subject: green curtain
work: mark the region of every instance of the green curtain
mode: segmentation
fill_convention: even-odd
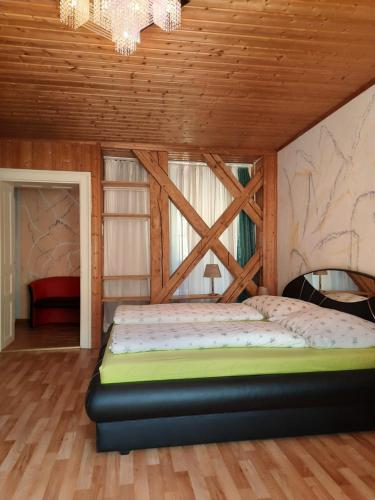
[[[245,212],[241,211],[238,222],[237,258],[238,263],[243,267],[245,265],[255,252],[256,246],[255,224],[251,220]],[[250,180],[249,171],[247,167],[240,167],[238,170],[238,181],[244,186],[246,186]],[[238,298],[238,302],[241,302],[249,296],[245,289]]]

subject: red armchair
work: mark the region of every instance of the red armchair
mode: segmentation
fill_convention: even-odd
[[[33,328],[41,325],[55,323],[66,323],[79,324],[80,318],[80,277],[50,277],[37,280],[29,284],[30,298],[30,323]]]

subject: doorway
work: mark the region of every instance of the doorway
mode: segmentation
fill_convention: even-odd
[[[86,172],[47,171],[19,169],[0,169],[0,217],[1,231],[3,243],[0,249],[1,258],[0,273],[0,294],[1,298],[0,323],[1,329],[0,350],[9,349],[14,345],[17,349],[17,344],[26,347],[30,340],[30,334],[34,335],[35,343],[31,343],[30,348],[55,348],[59,342],[58,338],[61,337],[61,348],[72,342],[75,334],[76,339],[75,343],[83,348],[91,348],[91,174]],[[80,325],[76,332],[68,325],[44,325],[29,332],[29,323],[25,321],[17,323],[17,338],[14,344],[15,332],[15,318],[20,316],[20,308],[25,308],[25,297],[20,301],[20,292],[15,285],[20,281],[15,279],[17,270],[16,263],[17,251],[15,225],[16,205],[14,201],[14,193],[21,187],[35,190],[54,190],[61,193],[76,189],[77,193],[77,203],[79,207],[79,234],[76,251],[80,254],[76,261],[76,266],[80,268],[80,311],[79,315]],[[62,217],[57,214],[57,224],[64,223]],[[62,251],[61,259],[66,257]],[[17,256],[24,260],[25,256]],[[67,195],[68,199],[75,197]],[[9,236],[4,240],[3,235]],[[57,200],[60,196],[54,195]]]

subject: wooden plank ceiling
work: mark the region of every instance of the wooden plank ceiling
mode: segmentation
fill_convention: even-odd
[[[143,33],[141,45],[132,57],[116,56],[112,42],[83,28],[75,32],[62,25],[58,18],[58,2],[54,0],[0,0],[0,136],[33,137],[194,145],[212,149],[235,148],[249,148],[264,151],[275,150],[371,81],[375,74],[375,1],[296,0],[193,0],[183,9],[183,29],[169,34],[153,26]]]

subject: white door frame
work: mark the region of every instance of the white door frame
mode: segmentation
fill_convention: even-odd
[[[0,255],[1,259],[0,268],[0,295],[1,299],[0,310],[0,323],[1,327],[0,336],[0,350],[3,349],[15,340],[15,276],[14,254],[15,248],[15,214],[14,191],[14,185],[3,182],[0,182],[0,212],[1,224],[5,224],[0,229]]]
[[[15,169],[0,168],[0,181],[12,183],[21,182],[30,183],[79,184],[80,233],[80,337],[80,348],[91,348],[91,198],[91,172],[85,172],[60,171],[42,170]]]

